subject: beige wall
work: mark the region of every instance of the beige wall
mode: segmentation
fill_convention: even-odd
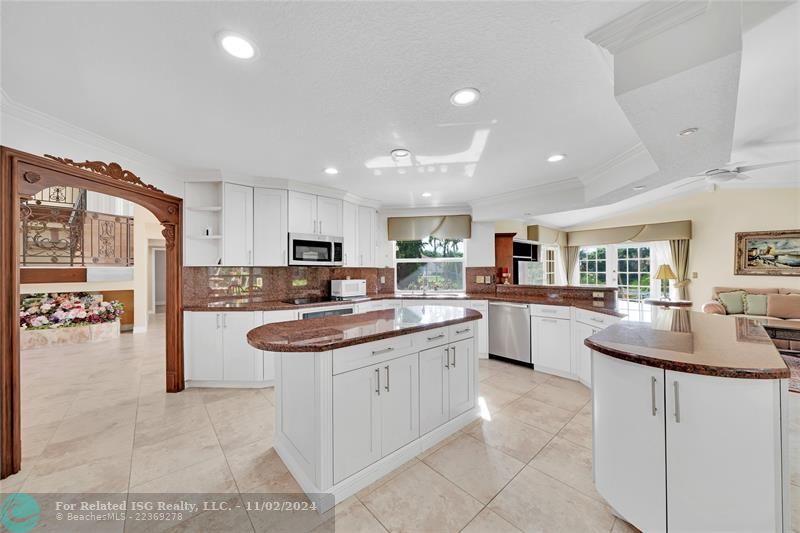
[[[146,331],[151,294],[150,286],[151,278],[151,270],[150,252],[148,248],[149,239],[157,240],[164,239],[161,233],[162,227],[154,215],[143,207],[136,205],[134,209],[134,255],[135,259],[134,270],[134,305],[135,309],[134,320],[134,332],[141,332]]]
[[[712,286],[759,287],[787,287],[800,289],[800,276],[734,276],[734,232],[799,229],[800,225],[800,188],[789,189],[721,190],[696,194],[614,217],[568,228],[568,230],[601,228],[605,227],[690,219],[693,224],[693,238],[691,242],[689,271],[697,273],[698,277],[691,282],[689,289],[696,310],[709,300]]]

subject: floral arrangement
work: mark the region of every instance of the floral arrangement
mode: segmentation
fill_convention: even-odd
[[[69,293],[67,294],[42,294],[26,296],[22,298],[19,314],[20,326],[23,330],[45,329],[66,327],[83,326],[116,321],[124,312],[124,305],[117,300],[103,301],[98,296],[85,293]]]

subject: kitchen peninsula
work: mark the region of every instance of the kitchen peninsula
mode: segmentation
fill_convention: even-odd
[[[585,345],[592,350],[594,477],[597,490],[622,518],[644,531],[790,531],[790,519],[787,420],[789,370],[762,327],[753,319],[696,313],[678,309],[661,311],[651,322],[620,322],[586,339]]]
[[[275,427],[274,447],[308,497],[324,511],[334,503],[323,494],[331,494],[338,503],[393,470],[477,418],[478,373],[475,329],[482,314],[472,309],[450,306],[413,305],[352,315],[316,318],[263,325],[247,332],[247,340],[254,348],[275,353]]]

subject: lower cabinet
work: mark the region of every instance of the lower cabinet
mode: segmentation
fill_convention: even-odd
[[[419,437],[419,375],[418,354],[409,355],[382,363],[346,372],[333,376],[333,429],[334,483],[337,483]]]
[[[290,310],[279,310],[277,311],[264,311],[262,315],[261,324],[266,324],[296,320],[298,312]],[[263,380],[271,384],[275,378],[275,354],[272,352],[263,351]]]
[[[420,408],[420,433],[424,434],[474,407],[474,369],[471,368],[474,360],[474,339],[466,339],[446,345],[419,352],[420,378],[419,388]]]
[[[531,316],[531,329],[532,341],[531,345],[532,355],[532,362],[536,370],[570,377],[574,374],[572,369],[571,322],[570,318],[558,318]]]
[[[600,331],[599,329],[581,322],[575,322],[573,327],[574,333],[574,358],[573,363],[575,368],[574,373],[578,380],[587,386],[591,386],[591,350],[584,344],[584,340]]]
[[[187,380],[201,380],[206,381],[223,379],[223,356],[222,313],[202,312],[185,313],[184,325],[185,331],[185,367]]]
[[[782,531],[784,511],[782,465],[786,443],[781,433],[782,387],[780,380],[727,378],[669,371],[628,362],[593,352],[594,475],[597,489],[610,506],[628,521],[643,531]]]
[[[263,358],[262,351],[254,348],[249,345],[246,338],[247,332],[257,326],[256,316],[261,313],[249,312],[231,312],[222,314],[223,360],[223,379],[230,381],[263,381]]]

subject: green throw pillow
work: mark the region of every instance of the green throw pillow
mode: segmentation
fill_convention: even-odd
[[[719,293],[719,300],[725,308],[727,314],[744,314],[744,298],[747,292],[743,291],[735,291],[733,292]]]
[[[767,295],[750,294],[746,294],[744,302],[744,312],[748,315],[767,315]]]

